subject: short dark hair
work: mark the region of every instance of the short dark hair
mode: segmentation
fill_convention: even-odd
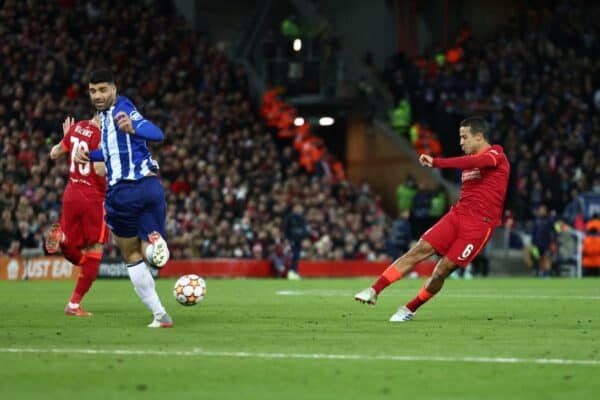
[[[470,117],[465,119],[460,123],[460,127],[469,127],[472,134],[478,133],[482,134],[485,140],[488,140],[489,127],[485,119],[482,117],[475,116],[477,117]]]
[[[115,83],[113,74],[111,73],[113,72],[108,69],[99,69],[92,71],[89,76],[89,83],[94,84],[96,84],[106,82],[113,84]]]

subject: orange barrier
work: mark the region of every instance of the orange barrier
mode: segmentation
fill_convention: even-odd
[[[190,273],[194,273],[204,277],[272,277],[271,262],[264,260],[213,259],[198,259],[194,260],[172,260],[158,274],[162,277],[174,277]],[[342,277],[379,276],[390,263],[386,261],[373,262],[358,260],[340,260],[338,261],[300,261],[298,271],[301,276],[318,278],[323,277]],[[435,264],[432,260],[417,264],[413,272],[422,277],[430,276]]]
[[[159,272],[159,277],[174,277],[186,274],[194,273],[204,277],[269,277],[272,275],[271,268],[271,262],[264,260],[216,259],[192,259],[190,260],[173,260],[168,262]]]

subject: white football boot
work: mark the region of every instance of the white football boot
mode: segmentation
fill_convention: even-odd
[[[170,254],[167,243],[163,238],[159,232],[154,231],[148,235],[149,242],[151,243],[151,251],[147,251],[147,255],[146,253],[148,259],[154,267],[160,268],[164,267],[168,260],[169,260]]]
[[[290,269],[287,273],[287,279],[290,280],[301,280],[301,276],[295,271]]]
[[[377,300],[377,295],[375,291],[372,287],[369,287],[357,293],[354,297],[355,300],[366,304],[375,305]]]
[[[148,326],[150,328],[172,328],[174,324],[172,318],[166,313],[161,317],[157,319],[156,317]]]
[[[389,320],[391,322],[405,322],[409,321],[413,319],[415,315],[415,312],[410,311],[406,306],[401,306],[397,311],[397,312],[392,315]]]

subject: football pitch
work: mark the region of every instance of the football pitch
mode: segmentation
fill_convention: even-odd
[[[179,306],[170,293],[175,279],[157,280],[159,292],[176,325],[173,329],[150,329],[145,326],[153,319],[133,291],[129,280],[98,280],[83,305],[95,315],[90,318],[67,317],[61,313],[75,282],[22,281],[14,282],[0,281],[0,399],[333,399],[593,399],[600,393],[600,280],[548,279],[511,279],[449,280],[440,294],[420,309],[412,322],[391,324],[387,320],[397,308],[415,295],[423,280],[398,281],[381,295],[376,308],[353,302],[353,294],[371,283],[373,279],[269,280],[207,280],[208,292],[203,304],[192,307]]]

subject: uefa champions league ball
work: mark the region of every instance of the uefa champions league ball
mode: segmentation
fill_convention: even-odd
[[[206,284],[203,278],[194,274],[189,274],[180,277],[176,282],[173,289],[173,294],[177,302],[185,306],[191,306],[199,303],[203,300],[206,293]]]

